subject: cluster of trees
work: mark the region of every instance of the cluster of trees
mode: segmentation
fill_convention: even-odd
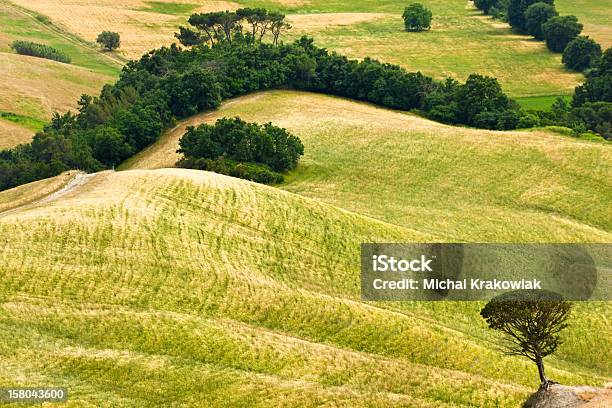
[[[406,7],[402,16],[403,17],[406,31],[416,32],[429,30],[431,26],[432,16],[433,15],[430,9],[419,3],[414,3]]]
[[[10,45],[18,54],[48,59],[68,64],[71,63],[71,58],[63,52],[49,46],[33,42],[16,40]]]
[[[223,41],[231,43],[234,37],[247,37],[252,41],[262,41],[267,34],[271,34],[272,44],[278,45],[281,34],[292,27],[285,19],[285,15],[277,12],[270,12],[263,8],[243,8],[232,12],[228,11],[193,14],[188,21],[191,28],[181,26],[175,36],[184,46],[192,46],[204,44],[213,44]],[[249,26],[245,32],[244,25]]]
[[[563,62],[567,68],[577,71],[584,71],[595,66],[602,54],[601,46],[593,40],[586,36],[580,36],[583,26],[574,15],[560,16],[554,5],[554,0],[474,0],[475,5],[486,14],[490,14],[493,7],[506,6],[507,11],[504,15],[511,26],[517,32],[531,35],[540,40],[544,40],[548,48],[554,52],[563,53]]]
[[[185,157],[176,164],[180,167],[213,171],[266,184],[282,182],[284,177],[280,173],[296,168],[300,156],[304,154],[304,147],[299,138],[291,134],[286,130],[268,123],[262,126],[255,123],[248,123],[237,117],[220,119],[213,125],[203,124],[197,127],[189,127],[179,143],[179,152]]]
[[[120,33],[108,31],[104,31],[97,36],[96,42],[101,45],[103,49],[110,52],[120,47],[121,42],[120,39]]]

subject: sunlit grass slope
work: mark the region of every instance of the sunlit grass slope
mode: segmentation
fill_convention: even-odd
[[[79,42],[52,29],[28,14],[16,8],[5,0],[0,0],[0,71],[2,75],[0,81],[0,149],[8,148],[20,143],[27,142],[51,117],[54,111],[63,112],[69,109],[76,109],[78,99],[82,93],[97,95],[104,84],[110,82],[120,72],[120,65],[103,56],[95,50],[82,46]],[[23,40],[46,44],[58,49],[71,56],[72,64],[65,64],[50,60],[14,54],[10,46],[14,40]]]
[[[359,243],[370,241],[431,241],[432,235],[387,224],[280,190],[205,172],[169,169],[99,173],[81,186],[54,201],[13,212],[0,218],[0,386],[51,384],[70,388],[70,406],[288,406],[390,406],[431,407],[469,406],[514,407],[536,386],[534,368],[520,359],[502,358],[483,335],[484,325],[472,304],[367,305],[359,301]],[[551,376],[565,383],[603,383],[608,369],[605,316],[610,310],[604,303],[579,307],[563,353],[548,363]],[[599,330],[600,337],[584,339],[585,327]]]
[[[176,151],[179,138],[183,135],[185,126],[214,121],[221,117],[239,116],[246,120],[261,122],[270,121],[295,133],[305,143],[305,156],[297,169],[282,188],[391,223],[433,234],[452,241],[581,242],[610,242],[612,225],[612,145],[580,141],[543,131],[497,132],[447,126],[412,115],[329,96],[295,92],[276,91],[252,95],[230,101],[218,111],[193,117],[170,132],[158,143],[126,163],[125,168],[149,168],[172,167],[178,158]]]

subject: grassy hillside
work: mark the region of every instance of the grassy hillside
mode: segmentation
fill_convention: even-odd
[[[4,265],[0,282],[0,385],[51,384],[70,387],[70,407],[109,404],[118,406],[203,405],[216,403],[225,406],[310,406],[314,402],[339,406],[504,406],[515,407],[535,385],[535,369],[519,359],[503,358],[491,348],[475,304],[365,304],[359,301],[359,243],[366,241],[429,241],[437,237],[377,221],[275,189],[201,171],[173,170],[104,172],[55,201],[13,212],[0,218],[0,262]],[[602,351],[610,350],[604,316],[610,310],[607,304],[591,304],[578,307],[562,354],[549,362],[551,376],[566,383],[603,383],[610,367]],[[605,335],[582,337],[588,322]]]
[[[514,35],[507,25],[489,19],[464,0],[428,0],[422,1],[432,8],[435,17],[431,33],[404,33],[401,15],[407,2],[398,0],[373,1],[369,0],[347,1],[313,0],[309,1],[241,0],[233,2],[217,1],[162,0],[158,1],[135,0],[125,1],[112,0],[102,3],[92,0],[75,0],[68,3],[62,0],[13,0],[18,4],[47,16],[67,30],[91,42],[103,30],[118,31],[122,36],[121,54],[131,58],[137,57],[151,49],[176,41],[172,35],[192,12],[233,9],[243,6],[262,6],[287,13],[294,28],[285,40],[291,40],[305,34],[313,36],[319,44],[355,58],[370,56],[439,78],[450,76],[463,80],[471,73],[477,72],[498,77],[505,89],[511,96],[568,95],[581,79],[580,75],[569,72],[563,68],[559,55],[548,52],[544,44],[525,36]],[[595,6],[589,16],[594,21],[602,21]]]
[[[602,0],[598,1],[586,0],[556,0],[555,3],[557,8],[561,14],[572,14],[578,16],[580,20],[584,25],[584,34],[589,35],[601,44],[605,48],[612,47],[612,0]]]
[[[271,122],[295,132],[305,144],[305,156],[284,189],[401,226],[427,232],[452,241],[533,242],[609,242],[612,238],[612,185],[608,176],[612,171],[612,145],[580,141],[542,131],[518,132],[496,132],[447,126],[412,115],[380,108],[370,105],[322,95],[294,92],[276,91],[247,96],[227,102],[219,111],[194,117],[172,131],[158,143],[125,164],[124,168],[156,168],[173,166],[179,156],[174,152],[186,126],[237,115],[248,121]]]
[[[0,67],[3,75],[0,84],[0,149],[9,147],[28,141],[36,131],[42,129],[43,124],[50,119],[54,111],[63,112],[77,107],[76,103],[82,93],[98,94],[103,84],[111,82],[121,69],[119,63],[103,56],[95,50],[83,46],[76,40],[59,32],[4,0],[0,0]],[[9,46],[15,40],[24,40],[47,44],[64,52],[72,58],[72,64],[66,64],[44,59],[18,55]]]

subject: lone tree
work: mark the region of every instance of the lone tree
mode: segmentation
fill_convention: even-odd
[[[404,10],[403,17],[405,26],[405,30],[415,32],[429,30],[431,26],[432,14],[431,10],[419,3],[413,3]]]
[[[525,12],[526,32],[538,39],[543,39],[542,25],[551,18],[557,16],[558,14],[554,6],[543,2],[538,2],[529,6]]]
[[[554,52],[563,52],[566,46],[581,33],[583,26],[575,16],[568,15],[570,16],[558,16],[550,18],[549,20],[542,25],[542,31],[548,48]]]
[[[503,347],[507,355],[515,355],[527,357],[537,365],[540,381],[543,386],[550,384],[545,374],[543,358],[555,352],[561,343],[559,332],[567,327],[566,320],[569,316],[571,309],[571,303],[567,301],[560,295],[553,292],[541,290],[543,291],[516,291],[503,294],[493,299],[479,312],[491,329],[498,330],[505,334],[505,341]]]
[[[598,62],[602,55],[602,50],[599,44],[587,36],[578,36],[567,45],[563,54],[562,61],[569,69],[581,72],[582,71],[593,66]]]
[[[101,45],[104,49],[108,51],[112,51],[120,47],[120,37],[119,33],[115,32],[108,31],[104,31],[98,35],[96,42]]]

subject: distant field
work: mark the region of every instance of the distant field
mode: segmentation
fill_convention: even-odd
[[[578,16],[580,21],[585,25],[584,34],[589,35],[600,43],[605,48],[612,47],[612,0],[556,0],[555,3],[557,8],[561,14],[572,14]]]
[[[26,14],[20,12],[2,0],[0,4],[0,69],[2,73],[0,84],[0,148],[5,148],[29,140],[35,131],[41,129],[43,124],[49,120],[54,111],[63,112],[77,107],[76,103],[82,93],[97,95],[103,84],[110,82],[117,76],[121,66],[102,56],[96,51],[85,48],[67,38],[60,35]],[[10,44],[16,39],[32,41],[50,45],[71,56],[73,64],[64,64],[49,60],[18,55],[10,48]]]
[[[0,217],[0,306],[0,386],[51,384],[70,388],[70,406],[106,405],[132,407],[161,406],[310,406],[314,403],[345,407],[516,407],[536,385],[535,368],[520,358],[504,358],[490,346],[490,336],[478,314],[479,303],[365,304],[359,300],[359,243],[440,240],[431,234],[384,223],[287,192],[205,172],[172,169],[154,171],[104,172],[54,202],[28,207]],[[609,372],[609,329],[603,316],[610,312],[607,303],[578,305],[558,357],[548,360],[549,375],[566,384],[602,384]],[[587,330],[597,330],[600,336],[587,336]],[[350,134],[346,143],[357,147]],[[381,186],[380,179],[369,183]]]
[[[523,109],[530,110],[540,110],[549,111],[556,100],[560,96],[554,95],[550,96],[533,96],[516,98],[516,100]],[[563,98],[566,102],[571,103],[572,97],[570,96],[563,96]]]
[[[559,55],[549,53],[544,45],[525,36],[512,35],[507,25],[486,18],[470,4],[463,0],[444,1],[436,0],[423,1],[432,7],[435,16],[433,30],[427,33],[407,33],[403,31],[401,15],[406,3],[398,0],[376,1],[369,0],[349,1],[255,1],[243,0],[235,2],[174,0],[154,1],[137,0],[123,1],[113,0],[103,3],[93,0],[73,0],[69,2],[62,0],[13,0],[18,4],[50,17],[57,24],[89,41],[94,41],[98,33],[104,30],[118,31],[122,36],[121,54],[134,58],[155,47],[169,44],[174,41],[173,34],[191,12],[232,9],[242,6],[262,6],[287,12],[294,28],[287,41],[305,34],[313,36],[319,44],[356,58],[371,56],[440,78],[450,76],[462,80],[474,72],[491,75],[499,78],[507,92],[513,96],[546,95],[568,95],[581,79],[580,75],[566,71],[561,64]],[[599,21],[599,14],[595,11],[590,15],[593,20]]]
[[[186,126],[204,121],[211,122],[220,117],[239,115],[242,119],[263,122],[271,121],[296,133],[305,143],[306,155],[297,171],[290,177],[285,189],[391,223],[455,240],[538,242],[593,241],[611,242],[612,185],[608,176],[612,170],[612,145],[578,141],[542,131],[524,132],[496,132],[447,126],[415,116],[329,96],[295,92],[276,91],[257,94],[229,101],[218,111],[193,117],[150,148],[126,163],[125,168],[156,168],[173,166],[179,156],[174,152]]]

